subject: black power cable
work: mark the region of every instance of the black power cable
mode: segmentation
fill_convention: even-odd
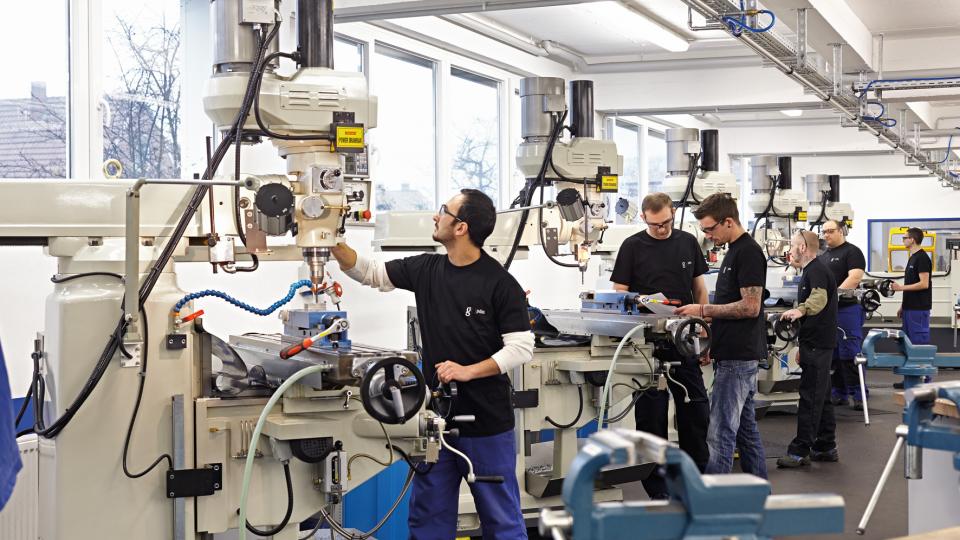
[[[110,272],[88,272],[78,274],[70,275],[63,277],[52,276],[50,281],[57,284],[68,282],[76,279],[93,276],[100,276],[113,277],[122,280],[123,276],[119,274]]]
[[[75,398],[60,417],[55,420],[49,427],[43,425],[42,416],[39,411],[35,411],[35,426],[33,431],[42,437],[54,438],[67,426],[98,385],[122,343],[122,337],[129,323],[124,316],[121,316],[92,372]],[[142,308],[157,282],[161,274],[207,193],[207,186],[201,184],[196,189],[156,262],[152,266],[140,287],[138,297],[138,307]],[[254,98],[255,83],[261,73],[262,61],[266,51],[266,44],[276,35],[280,24],[275,24],[267,40],[259,40],[258,52],[253,64],[256,68],[249,78],[245,94],[231,130],[225,135],[217,148],[202,177],[203,180],[210,180],[224,158],[237,130],[241,128],[249,114]],[[34,396],[35,402],[44,389],[41,382]]]
[[[281,522],[272,529],[264,530],[260,530],[255,527],[247,520],[245,526],[248,531],[255,535],[263,537],[269,537],[279,534],[288,524],[291,517],[294,505],[294,499],[289,462],[284,462],[283,467],[287,492],[288,503],[286,512]]]
[[[576,417],[570,422],[566,424],[560,424],[553,420],[550,416],[546,416],[544,419],[554,427],[558,429],[567,429],[576,425],[579,421],[583,412],[584,400],[582,385],[577,385],[579,402],[578,411]]]
[[[145,312],[141,309],[141,316],[143,319],[143,334],[144,341],[142,349],[142,354],[140,370],[138,373],[139,380],[138,385],[137,396],[125,437],[122,455],[122,468],[125,475],[129,478],[134,479],[139,478],[144,476],[156,468],[159,463],[166,459],[169,469],[174,469],[173,459],[169,454],[165,453],[156,458],[150,465],[140,472],[135,473],[131,473],[127,465],[128,453],[134,427],[141,403],[147,374],[148,350],[149,346],[148,321]]]

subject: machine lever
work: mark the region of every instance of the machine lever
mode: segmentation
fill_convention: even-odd
[[[866,426],[870,426],[869,413],[869,409],[865,385],[864,365],[866,362],[866,358],[862,356],[858,356],[855,360],[858,371],[861,394],[861,401],[863,405],[864,421]]]
[[[876,504],[892,470],[896,460],[904,443],[905,435],[898,434],[896,443],[889,457],[881,476],[862,517],[859,523],[856,531],[858,535],[864,535],[869,521],[875,508]]]
[[[398,418],[405,418],[406,412],[404,408],[404,403],[402,394],[399,388],[395,386],[391,386],[390,391],[394,408],[394,412]]]

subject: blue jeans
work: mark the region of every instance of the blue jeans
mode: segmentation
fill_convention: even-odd
[[[712,394],[710,399],[711,413],[707,440],[710,452],[710,457],[705,473],[710,474],[725,474],[732,472],[734,449],[739,448],[742,471],[767,479],[767,473],[764,448],[761,442],[755,416],[754,401],[757,385],[758,360],[733,361],[725,360],[714,362],[715,375]]]
[[[480,521],[483,540],[527,540],[527,535],[520,505],[520,496],[516,473],[516,445],[514,432],[510,430],[493,436],[477,437],[445,437],[446,441],[471,458],[476,476],[503,475],[504,483],[475,483],[470,486]],[[411,540],[450,540],[456,537],[460,485],[468,472],[466,461],[445,449],[440,452],[439,460],[426,475],[415,475],[409,506],[408,526]]]
[[[903,323],[902,328],[913,345],[918,345],[930,343],[930,310],[902,310],[902,317]]]

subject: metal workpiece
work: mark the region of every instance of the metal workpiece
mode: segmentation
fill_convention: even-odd
[[[521,137],[525,140],[532,138],[549,138],[555,127],[554,114],[563,112],[566,108],[565,80],[561,78],[551,77],[528,77],[520,80],[521,118]]]

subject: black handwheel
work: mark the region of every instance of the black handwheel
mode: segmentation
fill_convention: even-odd
[[[881,307],[881,299],[880,292],[874,289],[869,289],[863,292],[860,303],[866,313],[872,313]]]
[[[799,332],[799,323],[796,321],[792,321],[785,319],[777,319],[774,323],[774,333],[777,338],[785,342],[790,342],[797,339]]]
[[[378,361],[367,370],[360,383],[360,397],[365,410],[372,417],[385,424],[402,424],[417,414],[424,402],[426,385],[421,371],[411,361],[398,357],[392,357]]]
[[[889,298],[894,296],[895,292],[892,287],[894,283],[892,279],[884,279],[878,284],[877,288],[882,296]]]
[[[700,318],[692,317],[681,322],[675,329],[673,335],[674,344],[678,353],[684,357],[693,358],[703,357],[709,350],[711,343],[711,332],[708,324]]]

